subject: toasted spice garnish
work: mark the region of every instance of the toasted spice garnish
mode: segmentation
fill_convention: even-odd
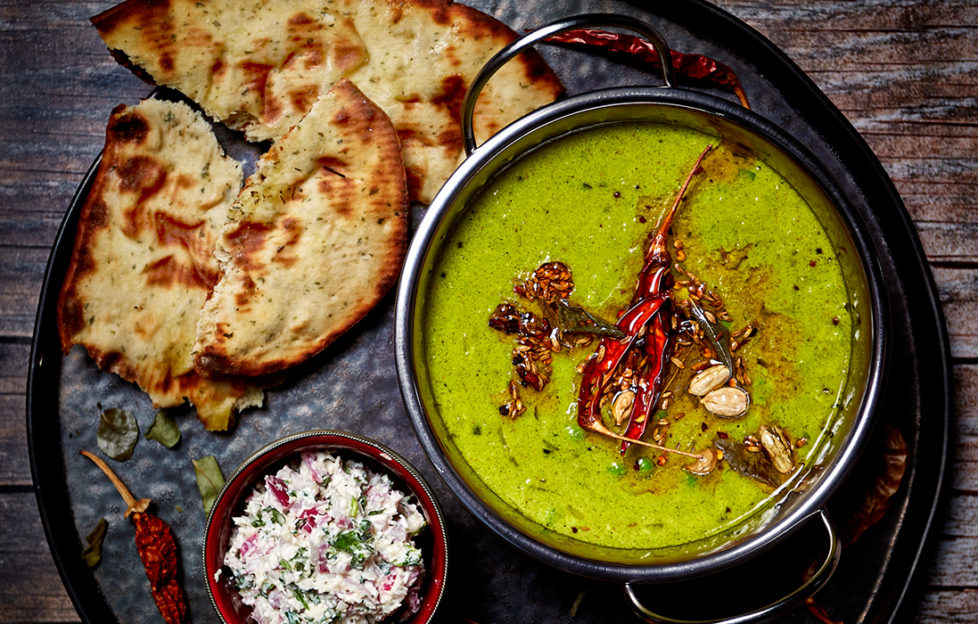
[[[519,390],[517,384],[511,380],[508,386],[509,395],[511,400],[500,407],[500,413],[512,419],[515,419],[527,410],[519,395]]]
[[[710,412],[722,418],[735,418],[744,414],[749,406],[749,396],[747,392],[739,388],[728,386],[716,389],[706,394],[701,400],[701,404]]]
[[[512,354],[512,362],[522,384],[541,390],[549,380],[551,371],[550,366],[552,359],[551,353],[560,350],[560,344],[552,339],[553,329],[547,319],[538,317],[531,312],[519,312],[512,304],[504,303],[496,307],[488,322],[489,326],[505,333],[516,335],[516,342]]]
[[[532,301],[538,299],[553,304],[569,297],[574,288],[574,284],[570,269],[564,264],[560,262],[548,262],[537,268],[529,279],[514,288],[517,293]]]
[[[709,447],[695,454],[699,457],[693,462],[684,466],[684,469],[693,474],[700,476],[706,476],[714,471],[718,463],[718,453]]]
[[[565,348],[569,349],[590,345],[593,334],[619,338],[624,336],[623,332],[593,316],[583,309],[570,304],[568,298],[575,287],[570,269],[562,262],[549,262],[538,267],[531,276],[514,287],[515,294],[529,302],[542,303],[542,315],[508,302],[500,303],[489,317],[488,326],[517,338],[510,358],[521,386],[542,390],[550,380],[552,355]],[[515,398],[501,408],[499,412],[514,418],[526,410]],[[567,339],[566,334],[576,334],[575,338]]]

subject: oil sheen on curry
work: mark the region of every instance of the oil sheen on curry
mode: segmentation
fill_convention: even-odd
[[[717,535],[757,514],[798,476],[837,415],[850,364],[852,322],[845,283],[831,241],[801,196],[769,166],[714,137],[669,124],[606,125],[558,138],[511,165],[488,184],[457,223],[434,266],[424,314],[425,355],[434,403],[433,409],[464,460],[492,492],[532,521],[578,541],[617,548],[648,549],[680,545]]]

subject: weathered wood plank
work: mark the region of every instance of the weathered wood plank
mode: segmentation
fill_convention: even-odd
[[[32,479],[28,455],[26,424],[26,403],[24,395],[10,394],[0,394],[0,409],[4,415],[0,422],[0,486],[32,486]],[[4,499],[5,495],[0,495],[0,500]]]
[[[951,491],[968,494],[973,501],[978,501],[978,364],[958,364],[954,370],[955,414],[951,429],[950,462],[948,476],[948,485]],[[978,515],[973,514],[971,519],[972,523],[978,523]]]
[[[978,588],[978,569],[972,564],[978,557],[978,540],[973,537],[944,537],[936,545],[936,550],[933,567],[925,571],[928,586],[936,588]],[[969,521],[974,522],[978,517],[972,515]],[[969,496],[960,498],[974,499]]]
[[[920,624],[973,624],[978,608],[978,589],[969,588],[958,590],[937,590],[926,592],[915,610],[912,607],[903,611],[907,616],[906,622],[916,622]]]
[[[949,622],[974,622],[974,614],[978,612],[978,577],[972,563],[978,551],[978,533],[976,529],[978,518],[978,504],[974,495],[958,495],[949,497],[939,532],[940,539],[935,544],[935,551],[926,554],[918,574],[919,582],[907,597],[907,602],[901,612],[903,617],[898,621],[938,623]]]
[[[30,346],[25,342],[0,341],[0,395],[8,394],[24,396],[26,389],[26,381]]]
[[[0,342],[0,423],[0,486],[28,486],[32,484],[27,448],[26,423],[26,396],[27,376],[30,345],[25,342]]]
[[[933,262],[965,264],[974,264],[978,259],[978,223],[974,222],[960,223],[935,223],[921,220],[916,222],[917,228],[928,259]]]
[[[717,2],[721,6],[743,18],[780,47],[816,82],[862,134],[888,171],[917,225],[927,257],[937,262],[978,263],[978,217],[972,209],[978,185],[978,10],[973,2],[891,2],[862,0],[844,3],[822,2]]]
[[[960,358],[978,358],[978,269],[964,268],[948,268],[936,267],[932,270],[946,320],[951,346],[952,356]]]
[[[0,486],[30,486],[32,481],[27,449],[26,422],[26,385],[30,345],[25,343],[0,342],[0,422]]]
[[[30,338],[33,334],[33,323],[47,259],[50,253],[50,249],[39,247],[21,247],[0,245],[0,336],[12,336],[22,338]]]
[[[943,541],[975,541],[978,545],[978,496],[967,494],[954,494],[949,497],[948,511],[941,528]],[[966,561],[958,560],[949,563],[941,562],[937,564],[939,568],[945,569],[944,575],[945,581],[951,576],[958,576],[960,571],[951,570],[953,566],[968,567],[971,574],[975,575],[971,581],[965,584],[978,586],[978,568],[966,564]],[[935,580],[933,585],[948,585],[948,582],[939,582]]]
[[[978,364],[958,364],[954,368],[955,412],[955,420],[954,435],[961,437],[966,436],[978,438]]]
[[[5,520],[0,525],[0,622],[78,622],[79,617],[71,604],[52,559],[40,524],[34,494],[30,491],[3,494],[0,498],[0,516]]]

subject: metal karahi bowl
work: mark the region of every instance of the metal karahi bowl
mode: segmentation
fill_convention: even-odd
[[[273,474],[284,465],[296,460],[305,452],[325,451],[345,459],[359,462],[372,472],[388,475],[397,489],[414,496],[426,521],[426,526],[414,540],[421,550],[424,570],[418,611],[401,621],[407,624],[425,624],[433,619],[444,595],[448,568],[448,542],[444,519],[439,503],[423,478],[405,459],[384,445],[357,434],[331,430],[314,430],[291,435],[271,443],[257,451],[242,463],[228,480],[212,506],[207,520],[203,550],[204,571],[208,590],[213,606],[225,624],[244,624],[254,621],[249,618],[251,609],[242,602],[237,591],[230,583],[228,573],[220,574],[233,529],[232,519],[242,513],[248,497],[267,475]]]
[[[828,533],[828,552],[815,574],[794,593],[730,621],[746,622],[766,617],[813,593],[828,580],[839,558],[838,540],[823,507],[854,464],[871,431],[884,373],[887,302],[878,264],[862,222],[835,181],[803,146],[765,118],[730,101],[695,91],[675,88],[670,71],[663,71],[664,87],[634,87],[597,91],[564,99],[521,118],[477,148],[472,134],[471,115],[478,92],[497,67],[524,48],[552,34],[587,26],[628,29],[646,37],[660,50],[669,50],[659,34],[641,22],[615,15],[585,15],[555,22],[521,38],[492,59],[470,88],[461,112],[468,156],[433,200],[409,249],[396,298],[395,347],[402,394],[423,448],[443,479],[465,506],[492,530],[525,553],[563,570],[593,578],[626,582],[626,591],[638,615],[659,621],[674,621],[645,609],[632,594],[634,583],[681,581],[728,569],[764,553],[814,518],[821,519]],[[429,285],[442,246],[476,196],[512,163],[541,146],[574,132],[607,124],[668,123],[706,133],[748,151],[779,173],[804,198],[835,246],[849,251],[839,257],[853,319],[849,378],[842,407],[828,435],[815,452],[800,485],[748,521],[712,539],[654,551],[596,546],[553,532],[532,521],[487,488],[462,457],[441,422],[430,391],[435,382],[426,371],[422,331]]]

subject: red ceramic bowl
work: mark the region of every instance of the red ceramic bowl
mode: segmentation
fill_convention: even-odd
[[[294,434],[269,444],[244,461],[227,481],[211,509],[206,525],[203,556],[205,577],[212,603],[225,624],[245,624],[249,622],[250,608],[242,603],[236,589],[230,586],[228,573],[215,580],[215,573],[220,570],[233,527],[231,518],[242,514],[248,496],[267,474],[271,474],[306,451],[327,451],[348,459],[359,461],[373,471],[388,474],[397,488],[415,495],[428,524],[415,539],[422,552],[425,567],[420,607],[417,613],[407,620],[407,624],[426,624],[433,618],[444,593],[447,568],[447,538],[442,511],[425,480],[407,461],[385,446],[357,434],[328,430],[318,430]]]

